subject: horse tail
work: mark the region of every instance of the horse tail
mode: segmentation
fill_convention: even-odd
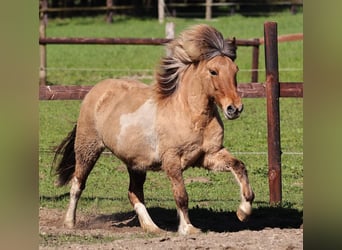
[[[77,125],[75,125],[73,129],[57,148],[55,154],[53,161],[53,166],[55,166],[54,172],[58,177],[57,182],[56,180],[56,185],[60,187],[66,185],[71,179],[75,170],[75,165],[76,163],[74,146],[75,142],[76,132]],[[59,156],[59,155],[63,155],[57,165],[56,163],[60,157]]]

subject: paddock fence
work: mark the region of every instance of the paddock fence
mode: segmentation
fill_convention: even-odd
[[[107,23],[113,23],[114,16],[119,12],[126,14],[139,13],[143,9],[152,16],[156,10],[158,13],[158,19],[161,24],[165,21],[165,16],[169,16],[178,17],[182,16],[186,17],[193,16],[200,16],[205,17],[206,20],[211,20],[215,13],[219,13],[219,15],[233,15],[236,13],[247,15],[260,15],[260,13],[266,13],[279,10],[289,9],[292,14],[296,14],[299,8],[303,6],[303,0],[251,0],[247,1],[237,0],[203,0],[181,1],[173,1],[159,0],[133,3],[130,1],[118,3],[113,0],[106,0],[105,3],[99,4],[93,3],[93,1],[89,1],[86,3],[62,0],[49,7],[49,0],[39,0],[39,13],[47,23],[49,13],[60,17],[76,15],[75,14],[89,15],[101,13],[105,13],[105,19]]]
[[[277,22],[264,22],[264,37],[246,40],[236,39],[237,46],[247,46],[252,47],[252,59],[251,68],[252,70],[251,83],[238,83],[238,91],[241,96],[254,98],[261,97],[266,98],[267,105],[268,161],[268,177],[270,197],[270,204],[281,204],[282,198],[281,165],[280,124],[279,97],[292,97],[299,98],[303,97],[303,82],[279,82],[278,54],[278,42],[293,41],[303,40],[303,34],[295,34],[283,36],[277,36]],[[76,86],[46,85],[46,46],[56,44],[87,44],[110,45],[149,45],[153,46],[160,45],[164,45],[172,40],[172,38],[77,38],[45,37],[44,25],[40,26],[41,35],[39,39],[41,60],[40,63],[39,100],[72,100],[83,99],[93,86]],[[266,82],[258,82],[258,69],[259,49],[260,45],[264,45],[265,55]]]

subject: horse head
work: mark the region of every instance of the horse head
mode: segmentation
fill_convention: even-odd
[[[204,61],[203,71],[204,77],[201,77],[204,86],[206,86],[209,97],[213,99],[217,105],[221,108],[225,117],[230,120],[238,118],[243,109],[243,105],[237,91],[237,86],[236,75],[238,71],[238,67],[233,61],[233,60],[226,56],[217,56],[207,61]]]
[[[234,119],[238,118],[243,109],[242,103],[237,91],[236,75],[239,69],[234,62],[236,55],[236,47],[235,38],[229,41],[224,39],[221,33],[214,28],[208,25],[200,24],[202,25],[196,25],[184,31],[175,39],[167,45],[167,55],[162,59],[157,77],[158,85],[158,92],[162,98],[168,97],[174,93],[179,85],[181,73],[186,71],[191,65],[197,68],[198,76],[202,84],[202,90],[207,92],[208,98],[213,99],[218,106],[223,110],[224,116],[228,119]]]

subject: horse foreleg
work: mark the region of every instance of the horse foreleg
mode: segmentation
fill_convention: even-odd
[[[147,210],[144,204],[144,197],[143,186],[146,179],[146,172],[136,171],[129,169],[129,173],[130,179],[128,196],[131,203],[138,217],[140,225],[145,231],[155,233],[163,231],[153,222],[153,221],[149,215]]]
[[[175,170],[169,171],[166,169],[167,174],[169,179],[170,179],[172,185],[172,189],[175,201],[177,207],[177,211],[179,219],[179,223],[178,232],[179,234],[184,235],[199,233],[200,229],[197,228],[192,225],[189,218],[188,213],[188,195],[186,191],[184,182],[181,170]]]
[[[210,170],[217,171],[231,171],[234,176],[240,187],[241,201],[237,211],[237,215],[240,221],[246,221],[252,213],[252,203],[254,199],[254,194],[250,185],[248,177],[246,168],[243,162],[233,157],[227,150],[223,148],[219,151],[217,153],[211,154],[206,155],[204,159],[204,167]]]

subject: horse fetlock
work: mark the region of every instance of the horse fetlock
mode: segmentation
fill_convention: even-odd
[[[201,232],[201,230],[200,229],[195,227],[191,224],[182,224],[184,225],[180,225],[178,229],[178,233],[181,235],[186,235],[197,234]]]
[[[244,198],[243,196],[243,198],[248,202],[252,203],[255,197],[255,195],[251,187],[250,187],[246,189],[245,189],[243,193]]]

